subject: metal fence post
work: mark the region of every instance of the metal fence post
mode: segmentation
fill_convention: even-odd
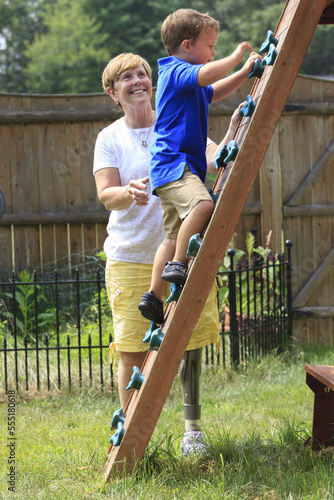
[[[287,239],[286,246],[288,251],[287,270],[287,302],[288,324],[288,338],[289,344],[292,339],[293,327],[292,304],[292,272],[291,255],[292,241]]]
[[[235,276],[234,263],[235,249],[228,249],[228,255],[230,258],[230,270],[228,271],[229,293],[230,322],[231,363],[234,367],[238,367],[240,359],[239,337],[237,316],[236,313],[236,289]]]

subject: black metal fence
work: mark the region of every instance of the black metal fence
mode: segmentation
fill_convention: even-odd
[[[221,291],[220,303],[227,304],[221,312],[222,320],[222,354],[224,366],[226,361],[227,343],[229,344],[229,354],[231,364],[236,367],[240,364],[275,350],[280,352],[287,348],[292,338],[292,308],[291,275],[292,271],[291,258],[291,252],[292,242],[286,241],[287,259],[284,254],[275,254],[271,252],[265,256],[253,256],[252,262],[239,260],[235,263],[235,249],[228,250],[229,270],[218,273],[223,280]],[[224,300],[224,294],[229,298]]]
[[[101,271],[97,269],[94,277],[89,279],[81,277],[77,268],[74,277],[61,278],[56,270],[53,279],[39,279],[35,270],[31,276],[26,272],[20,273],[21,281],[17,280],[14,273],[9,281],[0,283],[0,295],[1,333],[3,346],[0,350],[3,360],[3,368],[0,372],[1,385],[6,391],[13,386],[27,390],[32,386],[40,390],[42,385],[47,387],[49,391],[52,385],[59,389],[65,385],[71,388],[73,382],[80,386],[96,384],[102,388],[108,383],[113,388],[113,373],[109,358],[109,346],[112,340],[112,320]]]
[[[64,277],[56,270],[52,278],[40,280],[35,270],[31,276],[28,272],[19,273],[18,280],[13,272],[10,280],[0,282],[0,387],[6,391],[14,387],[26,390],[33,388],[40,390],[43,386],[48,389],[76,385],[82,386],[113,387],[113,373],[109,355],[109,346],[112,339],[112,319],[101,270],[97,269],[92,279],[81,277],[78,268],[73,276]],[[291,267],[291,243],[287,242],[288,257],[282,254],[254,257],[252,262],[235,261],[235,250],[228,251],[229,266],[218,273],[221,286],[218,295],[221,323],[221,345],[217,353],[214,346],[206,346],[204,361],[207,365],[221,364],[225,367],[228,363],[235,367],[272,350],[282,350],[287,346],[292,334]]]

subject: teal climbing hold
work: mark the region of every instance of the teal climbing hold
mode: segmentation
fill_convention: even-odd
[[[126,386],[126,390],[129,390],[134,389],[139,390],[141,386],[144,379],[144,375],[142,374],[137,366],[134,366],[133,369],[133,374],[129,383],[127,387]]]
[[[111,430],[115,428],[116,426],[117,430],[116,432],[110,439],[110,443],[111,443],[115,446],[119,446],[124,435],[125,431],[123,428],[124,421],[126,416],[125,412],[124,414],[122,407],[120,409],[114,412],[111,424]]]
[[[269,66],[273,65],[278,53],[274,44],[270,44],[269,50],[267,54],[263,59],[262,62],[262,66],[266,66],[265,65]]]
[[[255,103],[250,95],[248,95],[246,99],[246,104],[241,108],[239,112],[239,116],[247,117],[252,115],[254,111],[256,103],[255,105]]]
[[[217,194],[218,193],[214,193],[212,189],[213,188],[209,188],[208,191],[214,203],[216,202]]]
[[[177,302],[180,296],[182,289],[183,288],[179,285],[175,283],[171,283],[170,286],[170,294],[166,301],[167,304],[173,302],[173,301]]]
[[[151,321],[151,325],[149,329],[147,330],[144,338],[142,342],[145,343],[149,343],[150,341],[151,336],[154,330],[156,330],[158,327],[154,321]]]
[[[269,49],[270,44],[274,44],[276,46],[278,42],[278,38],[275,37],[274,33],[270,30],[268,30],[267,34],[267,38],[263,43],[260,48],[259,53],[262,54],[266,53]]]
[[[261,60],[257,58],[255,61],[252,71],[249,73],[248,78],[251,78],[256,77],[261,78],[264,70],[264,67]]]
[[[148,351],[158,350],[164,337],[164,333],[162,331],[161,327],[157,328],[152,334],[150,341],[149,347]]]
[[[123,422],[119,421],[117,425],[117,430],[115,434],[110,438],[110,443],[112,443],[115,447],[120,445],[122,440],[125,433],[125,429],[123,427]]]
[[[115,428],[119,422],[125,423],[124,422],[126,415],[123,411],[123,408],[120,408],[120,409],[114,412],[110,428],[111,430]]]
[[[197,233],[190,238],[187,251],[186,258],[188,259],[191,257],[196,257],[197,254],[200,247],[202,243],[202,240],[200,236],[200,233]]]
[[[221,167],[225,166],[224,160],[228,154],[227,146],[225,144],[223,147],[217,155],[215,156],[214,161],[214,165],[217,170]]]
[[[228,154],[224,161],[226,164],[230,161],[234,161],[236,157],[239,150],[239,148],[236,144],[236,142],[237,141],[233,140],[228,144]]]

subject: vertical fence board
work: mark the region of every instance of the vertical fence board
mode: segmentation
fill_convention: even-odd
[[[269,234],[272,230],[271,243],[271,248],[273,248],[277,251],[282,251],[282,240],[281,236],[282,232],[282,211],[281,188],[281,175],[279,161],[279,150],[278,129],[276,129],[272,140],[269,146],[260,170],[261,190],[261,196],[263,211],[266,215],[263,219],[263,232],[261,240],[265,242],[265,236]]]
[[[8,126],[0,124],[0,144],[2,145],[0,159],[0,186],[2,190],[6,200],[6,209],[8,214],[11,210],[11,173],[12,171],[11,166],[11,162],[10,147],[2,147],[10,144],[10,129]]]
[[[83,206],[87,207],[87,211],[95,211],[97,207],[97,196],[93,172],[93,165],[94,149],[96,138],[94,134],[92,123],[87,122],[82,124],[82,128],[80,132],[80,154],[81,176],[81,193]]]
[[[107,218],[105,223],[99,223],[95,225],[95,231],[96,237],[95,242],[96,248],[102,251],[104,242],[107,236],[106,228],[107,224]]]
[[[14,238],[15,246],[14,250],[15,260],[15,269],[16,271],[41,265],[40,254],[39,227],[35,225],[36,226],[15,226],[14,231]]]
[[[46,124],[37,124],[38,144],[38,165],[39,177],[40,209],[42,213],[54,211],[53,195],[54,191],[58,189],[58,184],[54,185],[53,180],[52,149],[52,125],[46,123]]]
[[[27,189],[30,179],[27,178],[27,173],[24,167],[23,129],[22,124],[12,124],[10,127],[10,135],[11,175],[11,179],[12,187],[11,191],[12,197],[12,210],[16,213],[23,213],[29,206],[29,201],[26,199]]]
[[[54,229],[53,225],[49,224],[47,225],[45,224],[40,226],[40,236],[42,244],[41,266],[45,266],[44,265],[54,261],[56,257],[54,253],[55,244],[54,239]]]
[[[22,163],[20,166],[20,171],[24,170],[24,177],[27,184],[25,185],[23,190],[24,194],[25,212],[29,206],[29,210],[33,213],[38,213],[40,209],[40,199],[38,157],[38,151],[37,124],[26,124],[23,128],[23,154]]]
[[[6,203],[6,214],[10,213],[12,209],[11,189],[12,185],[11,177],[12,171],[11,166],[10,147],[1,147],[0,164],[0,187],[5,197]],[[11,230],[10,226],[0,228],[1,240],[1,245],[0,262],[9,264],[11,266],[12,259],[11,242]],[[0,124],[0,145],[10,145],[10,127]],[[8,273],[9,269],[7,265],[6,273]],[[0,280],[4,273],[1,273]]]
[[[54,237],[56,260],[64,259],[64,264],[66,265],[68,261],[69,251],[68,245],[67,230],[67,225],[56,224],[52,227],[54,227]]]
[[[67,212],[67,179],[66,158],[65,135],[65,123],[54,123],[52,126],[52,141],[51,145],[52,151],[52,193],[50,193],[55,212]]]
[[[68,200],[68,212],[77,212],[82,203],[81,184],[82,180],[87,183],[87,179],[82,179],[81,173],[80,154],[80,131],[82,124],[80,123],[66,123],[66,154],[67,176]]]

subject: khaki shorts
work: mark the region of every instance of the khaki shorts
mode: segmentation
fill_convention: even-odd
[[[160,197],[165,231],[166,239],[176,239],[182,222],[192,209],[201,201],[212,201],[210,194],[198,175],[192,173],[187,165],[183,175],[180,179],[166,184],[160,187],[155,189],[156,194]]]
[[[120,262],[108,260],[106,267],[106,286],[113,317],[114,341],[111,345],[111,355],[117,350],[123,352],[144,352],[148,350],[148,344],[142,342],[152,323],[143,317],[137,307],[143,294],[149,290],[153,265],[147,264],[139,264]],[[219,321],[216,292],[216,284],[214,283],[197,324],[188,345],[187,350],[196,349],[212,343],[219,344]],[[169,295],[169,286],[166,286],[165,300]]]

